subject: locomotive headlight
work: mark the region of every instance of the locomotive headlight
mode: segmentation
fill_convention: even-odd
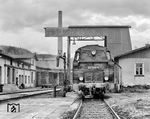
[[[79,80],[82,81],[83,81],[83,77],[79,77]]]
[[[108,81],[108,76],[106,76],[104,77],[105,81]]]
[[[96,54],[96,50],[92,50],[91,53],[94,57]]]

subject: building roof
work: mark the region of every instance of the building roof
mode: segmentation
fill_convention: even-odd
[[[15,59],[30,59],[34,57],[35,57],[36,61],[37,59],[37,58],[36,54],[35,54],[31,53],[33,54],[29,54],[17,55],[9,55]]]
[[[8,54],[12,55],[10,54],[19,55],[28,54],[32,54],[32,52],[26,49],[17,47],[15,46],[14,46],[0,45],[0,49],[5,53]]]
[[[23,55],[11,55],[13,58],[18,59],[26,59],[33,58],[35,56],[32,54],[27,54]]]
[[[56,58],[56,55],[46,54],[37,54],[37,58]]]
[[[145,45],[144,47],[138,48],[134,50],[132,50],[123,54],[121,54],[115,57],[115,59],[117,59],[130,55],[144,50],[149,49],[150,49],[150,45]]]
[[[12,59],[14,58],[9,55],[5,53],[1,50],[0,51],[0,56],[2,56]]]
[[[131,26],[127,25],[77,25],[73,26],[69,26],[68,28],[131,28]]]
[[[63,65],[63,60],[60,59],[59,61],[61,62],[59,62],[60,66],[58,68],[56,65],[56,58],[57,56],[56,55],[46,54],[37,54],[37,56],[38,60],[36,64],[38,68],[39,67],[50,69],[63,69],[64,68],[63,66],[64,64]]]
[[[23,61],[15,58],[10,55],[9,55],[5,53],[0,50],[0,56],[6,57],[7,58],[12,59],[16,61],[18,61],[27,65],[31,65],[31,64]]]

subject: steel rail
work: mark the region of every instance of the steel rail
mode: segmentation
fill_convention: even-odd
[[[117,119],[121,119],[116,112],[112,109],[108,103],[104,100],[104,101],[108,108],[111,114]]]
[[[105,99],[104,102],[108,108],[108,109],[112,115],[115,119],[121,119],[118,115],[110,106],[106,101]],[[75,114],[73,118],[73,119],[77,119],[77,118],[82,106],[82,99]]]
[[[73,118],[74,119],[76,119],[81,109],[82,105],[82,100],[81,100],[77,110]]]

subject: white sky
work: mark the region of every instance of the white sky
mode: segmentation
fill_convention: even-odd
[[[63,11],[63,26],[68,27],[66,26],[73,25],[130,25],[131,27],[130,32],[132,44],[132,49],[144,46],[146,43],[150,43],[150,0],[0,0],[0,45],[7,45],[20,47],[25,48],[32,51],[32,52],[43,53],[57,54],[57,38],[48,38],[44,37],[45,33],[43,28],[46,27],[52,27],[50,26],[57,27],[58,25],[58,11],[61,10]],[[72,53],[79,47],[85,43],[78,44],[72,47]],[[64,51],[66,51],[66,41],[64,38]]]

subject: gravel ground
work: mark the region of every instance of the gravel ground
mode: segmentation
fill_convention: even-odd
[[[11,100],[7,102],[4,102],[0,103],[0,119],[60,119],[60,117],[64,112],[65,111],[71,109],[73,110],[75,107],[76,106],[71,104],[73,103],[75,98],[76,98],[76,94],[75,94],[72,92],[66,94],[66,97],[58,96],[54,98],[52,94],[50,93],[39,95],[22,99],[15,100]],[[7,103],[15,103],[20,104],[20,112],[7,112]]]
[[[113,119],[113,117],[108,110],[106,105],[103,101],[94,99],[92,100],[88,100],[84,101],[82,107],[79,119]]]
[[[60,119],[73,119],[74,116],[77,110],[80,103],[80,100],[78,99],[76,99],[68,108],[60,117]]]
[[[140,89],[141,90],[130,91],[132,92],[128,91],[121,93],[109,93],[110,98],[106,99],[106,100],[111,106],[118,114],[121,118],[122,119],[150,119],[150,90]]]

